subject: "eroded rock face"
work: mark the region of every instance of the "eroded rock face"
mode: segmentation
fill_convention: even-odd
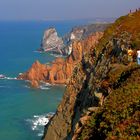
[[[113,115],[114,109],[117,108],[117,104],[120,105],[116,97],[122,98],[125,90],[127,93],[126,86],[129,85],[127,89],[130,89],[130,81],[128,80],[132,74],[130,71],[130,68],[135,74],[135,70],[139,73],[138,67],[134,62],[133,66],[125,64],[125,49],[127,49],[127,37],[123,37],[125,32],[129,29],[133,28],[138,30],[140,26],[135,24],[137,20],[139,20],[140,13],[136,12],[136,21],[134,15],[130,17],[121,18],[119,22],[117,20],[117,25],[113,25],[113,28],[111,27],[105,32],[103,37],[100,41],[96,48],[92,47],[92,43],[90,39],[86,42],[86,46],[91,46],[91,51],[83,56],[82,61],[77,64],[69,81],[64,95],[62,100],[58,108],[56,113],[47,126],[46,126],[44,135],[43,140],[73,140],[82,139],[86,140],[95,139],[106,139],[106,137],[110,136],[109,139],[116,138],[117,140],[118,136],[114,137],[116,133],[107,136],[106,134],[110,134],[110,132],[116,130],[118,133],[118,125],[116,120],[113,120],[113,124],[109,119],[113,119],[116,114],[119,124],[124,121],[124,118],[118,117],[118,114],[120,114],[120,109],[118,109],[118,113]],[[115,92],[110,99],[108,103],[106,96],[111,95],[112,90],[116,91]],[[137,37],[139,36],[139,32],[129,32]],[[96,117],[96,121],[90,120],[91,122],[87,124],[90,118]],[[109,126],[105,128],[101,123],[105,121],[107,126],[109,123]],[[110,111],[109,107],[112,108],[112,100],[116,106]],[[107,101],[109,106],[103,106],[103,101]],[[126,107],[124,113],[129,118],[127,110],[128,107]],[[125,136],[124,132],[126,127],[124,124],[123,128],[124,130],[120,134]],[[114,33],[119,32],[115,38],[114,37]],[[124,48],[120,51],[120,48],[123,44]],[[131,79],[132,83],[134,82],[138,84],[135,80]],[[112,129],[110,124],[115,125]],[[128,92],[136,93],[134,90]],[[111,117],[108,119],[109,111]],[[132,98],[131,93],[128,98]],[[130,123],[127,128],[128,130],[130,127]],[[103,130],[110,131],[107,133]],[[122,26],[118,26],[118,22]],[[139,49],[139,44],[136,48]],[[136,79],[135,76],[140,77],[135,75],[133,78]],[[100,120],[104,117],[103,121]],[[125,119],[126,120],[128,124],[128,119]],[[129,102],[127,99],[125,102]],[[135,115],[134,111],[132,115]],[[97,113],[97,116],[93,115]],[[134,138],[137,138],[136,134]],[[99,110],[98,114],[96,111]],[[123,85],[124,89],[122,90]],[[130,103],[128,106],[131,106]],[[121,42],[118,40],[122,40]],[[120,90],[116,89],[120,88]],[[122,95],[118,95],[121,93]],[[137,108],[135,111],[137,112]],[[123,137],[119,137],[120,139]],[[112,31],[112,33],[109,32]],[[128,94],[125,95],[128,96]],[[123,99],[124,104],[124,98]],[[130,132],[129,135],[130,138]]]
[[[74,41],[72,45],[72,50],[71,55],[70,55],[65,59],[61,58],[57,58],[56,60],[51,63],[51,65],[42,64],[38,61],[36,61],[28,71],[18,76],[19,79],[30,80],[33,87],[37,87],[39,86],[39,82],[42,81],[54,84],[66,84],[68,80],[71,76],[74,68],[76,64],[80,62],[82,59],[83,54],[91,49],[92,46],[94,48],[100,38],[101,38],[103,34],[102,32],[98,32],[94,34],[82,41]]]
[[[128,113],[133,101],[129,104],[127,99],[123,98],[122,101],[125,105],[125,101],[128,106],[121,109],[125,115],[125,117],[120,117],[122,115],[120,112],[121,105],[118,101],[119,97],[121,101],[123,95],[125,90],[126,92],[125,96],[131,99],[133,93],[140,93],[133,90],[129,92],[130,86],[134,87],[133,82],[138,86],[138,81],[136,81],[139,71],[139,66],[134,63],[130,65],[126,65],[125,60],[125,48],[127,51],[127,43],[129,38],[125,36],[124,31],[135,29],[139,30],[140,25],[135,24],[138,19],[139,21],[140,11],[130,16],[124,17],[117,21],[114,25],[106,30],[103,37],[100,41],[96,48],[92,47],[92,39],[87,41],[86,46],[91,46],[91,50],[83,56],[82,61],[77,64],[69,81],[64,95],[62,100],[58,108],[56,113],[49,123],[45,129],[43,140],[75,140],[82,139],[86,140],[97,139],[120,139],[124,137],[127,139],[132,136],[130,131],[127,138],[124,127],[130,130],[131,121],[127,121],[130,119],[130,115],[133,121],[136,112],[137,113],[138,109],[135,105],[139,106],[139,102],[136,103],[136,99],[133,104],[135,112],[131,113]],[[137,38],[139,36],[139,32],[129,32],[133,37],[134,33]],[[118,126],[122,125],[119,130],[121,135],[116,135],[118,132]],[[140,136],[136,135],[132,138],[137,138]],[[120,48],[123,44],[123,48],[120,52]],[[137,39],[134,38],[130,41],[134,41]],[[135,48],[139,49],[140,44]],[[117,37],[113,34],[117,32]],[[113,113],[115,109],[117,113]],[[109,119],[108,114],[111,114]],[[116,133],[113,132],[116,128]],[[139,98],[135,96],[138,101]],[[125,124],[121,125],[123,121]],[[113,90],[114,94],[111,94]],[[118,117],[118,113],[121,115]],[[93,118],[90,120],[91,116]],[[137,124],[137,121],[134,123]],[[131,85],[130,80],[132,83]],[[116,107],[120,106],[119,108]],[[106,102],[106,104],[103,103]]]
[[[57,32],[55,28],[50,28],[45,31],[41,44],[41,48],[38,50],[45,52],[50,52],[56,54],[66,55],[66,56],[71,54],[71,50],[72,44],[74,41],[79,41],[86,38],[90,35],[96,32],[102,32],[110,25],[108,24],[101,24],[97,23],[99,24],[93,24],[81,26],[75,27],[68,33],[61,38],[62,37],[59,37]]]
[[[76,130],[75,130],[75,125],[79,119],[81,115],[82,111],[81,110],[82,106],[78,106],[78,104],[82,104],[83,106],[90,106],[93,102],[96,103],[96,102],[93,97],[92,99],[89,92],[89,94],[86,93],[89,91],[86,91],[85,85],[88,84],[86,80],[87,78],[84,63],[81,62],[83,61],[79,61],[78,64],[76,64],[75,68],[71,77],[67,84],[67,86],[63,99],[59,106],[55,115],[46,127],[45,132],[44,138],[42,139],[47,140],[51,139],[54,140],[65,140],[63,139],[71,140],[74,132],[74,129],[76,132],[74,133],[78,133],[80,131],[79,126],[80,125],[79,123]],[[102,33],[96,33],[96,35],[92,35],[90,36],[85,40],[79,42],[76,46],[82,46],[82,48],[81,50],[83,54],[88,52],[94,49],[99,40],[102,36]],[[85,123],[89,118],[89,116],[87,116],[82,119],[81,118],[81,123]],[[75,57],[71,55],[69,59],[67,60],[75,60]],[[76,139],[76,135],[75,138],[73,136],[73,140]],[[82,92],[84,94],[79,94]],[[83,48],[83,52],[82,50]],[[88,101],[88,105],[87,104]]]
[[[50,68],[48,67],[47,66],[42,64],[37,60],[38,61],[35,61],[31,67],[26,73],[20,74],[18,78],[20,79],[29,80],[30,80],[32,87],[38,87],[39,85],[39,81],[45,81],[46,77],[44,76],[48,74],[47,68],[48,69]]]
[[[57,32],[56,32],[55,28],[49,28],[49,29],[45,31],[41,45],[41,51],[43,51],[48,52],[46,51],[56,52],[62,54],[62,50],[64,46],[64,44],[62,38],[58,36]]]
[[[88,37],[90,35],[96,32],[103,32],[109,25],[110,24],[99,23],[95,23],[97,24],[92,24],[86,25],[75,27],[72,29],[70,33],[66,34],[63,38],[64,42],[70,43],[77,40],[78,41],[82,39],[84,39]]]

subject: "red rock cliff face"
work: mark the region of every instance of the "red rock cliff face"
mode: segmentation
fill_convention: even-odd
[[[122,113],[120,113],[120,108],[121,107],[117,108],[120,104],[117,99],[121,98],[125,91],[128,92],[126,86],[129,85],[129,89],[131,89],[130,86],[132,85],[128,79],[134,74],[130,73],[138,68],[135,67],[135,63],[127,66],[125,62],[125,58],[120,51],[119,55],[118,53],[120,44],[118,44],[116,48],[116,43],[114,43],[114,34],[118,28],[118,22],[114,24],[106,30],[103,37],[98,45],[96,45],[96,48],[92,50],[94,46],[91,38],[85,40],[84,45],[87,48],[91,47],[91,51],[84,55],[81,62],[76,65],[73,71],[73,73],[68,83],[62,100],[57,109],[56,113],[46,126],[45,129],[43,140],[76,140],[107,139],[120,139],[127,135],[121,128],[120,131],[120,138],[118,135],[115,137],[114,129],[118,133],[118,127],[121,121],[121,127],[123,122],[127,122],[128,125],[124,125],[123,128],[128,127],[129,130],[131,121],[128,122],[130,115],[134,116],[134,112],[128,113],[132,103],[131,101],[128,106],[121,110],[126,117],[121,117],[117,115]],[[127,20],[123,17],[119,25],[125,22],[125,25],[131,24],[127,26],[123,27],[122,31],[118,37],[117,35],[117,39],[122,39],[122,36],[124,36],[124,30],[126,34],[128,26],[130,29],[132,23],[135,28],[135,20],[133,21],[131,20],[135,19],[134,15],[130,15],[129,20]],[[131,92],[136,93],[140,93],[132,90],[126,95],[129,99],[129,95],[130,93],[130,100],[132,96]],[[135,77],[135,80],[131,79],[131,81],[138,84]],[[132,133],[129,131],[128,139]],[[124,37],[127,43],[127,36]],[[126,104],[125,103],[124,97],[122,103]],[[138,38],[138,31],[136,35]],[[127,72],[131,69],[131,72]],[[128,102],[127,98],[125,102]],[[111,113],[115,111],[116,113]],[[118,119],[113,119],[116,117]],[[124,46],[127,48],[127,45]],[[104,105],[104,101],[106,102]],[[133,111],[136,109],[132,109]],[[89,123],[90,117],[91,119]],[[122,111],[125,110],[125,112]]]
[[[54,84],[66,84],[68,79],[69,78],[71,77],[73,70],[76,64],[81,61],[82,57],[84,53],[89,51],[90,49],[95,47],[99,40],[103,35],[103,33],[101,32],[96,32],[95,34],[91,35],[87,38],[86,39],[81,41],[77,41],[73,42],[72,47],[72,53],[66,59],[60,58],[58,58],[49,65],[42,64],[38,61],[35,62],[28,71],[18,76],[19,79],[30,80],[33,87],[38,87],[40,81],[46,82]]]

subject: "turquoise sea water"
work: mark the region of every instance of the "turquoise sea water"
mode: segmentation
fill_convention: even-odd
[[[39,140],[41,136],[43,130],[43,126],[39,123],[39,119],[44,117],[50,112],[55,112],[57,106],[61,100],[64,92],[65,88],[64,86],[57,86],[45,85],[45,87],[41,89],[33,89],[29,87],[28,82],[24,81],[19,81],[11,78],[17,77],[18,73],[26,71],[31,65],[37,59],[44,63],[52,61],[54,57],[48,54],[41,54],[34,51],[39,48],[43,33],[46,28],[54,26],[58,31],[60,35],[62,35],[70,30],[73,26],[85,23],[80,21],[75,21],[47,22],[43,22],[0,22],[0,74],[6,75],[7,79],[0,79],[0,140]]]

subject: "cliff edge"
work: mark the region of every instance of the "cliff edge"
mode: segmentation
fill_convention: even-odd
[[[135,53],[140,47],[140,11],[136,11],[138,12],[128,14],[128,15],[121,17],[106,29],[103,36],[97,45],[85,53],[81,60],[76,64],[70,79],[67,84],[66,90],[62,100],[55,114],[48,124],[46,125],[43,138],[45,140],[78,140],[76,139],[85,140],[97,139],[99,140],[110,139],[114,140],[123,139],[140,139],[139,135],[140,133],[140,124],[139,126],[140,118],[139,119],[140,111],[140,86],[139,88],[140,66],[136,62],[135,55],[133,57],[134,60],[131,64],[128,60],[127,55],[127,51],[130,45],[134,52]],[[92,38],[91,41],[88,45],[93,45]]]

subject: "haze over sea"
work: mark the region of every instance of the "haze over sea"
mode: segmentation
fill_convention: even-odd
[[[8,139],[15,140],[39,140],[43,131],[43,124],[39,121],[45,118],[46,114],[51,112],[55,112],[58,105],[63,95],[65,88],[64,86],[59,86],[43,85],[41,89],[34,89],[29,87],[29,83],[26,81],[21,81],[13,79],[20,73],[27,70],[31,65],[37,59],[43,63],[46,63],[54,60],[54,57],[48,54],[39,53],[35,52],[40,46],[41,40],[43,36],[43,32],[49,27],[55,27],[61,36],[62,35],[71,30],[72,26],[79,25],[86,23],[85,21],[63,21],[55,22],[57,21],[49,22],[44,21],[32,22],[0,22],[0,73],[8,77],[5,79],[0,79],[0,140],[10,140]]]

